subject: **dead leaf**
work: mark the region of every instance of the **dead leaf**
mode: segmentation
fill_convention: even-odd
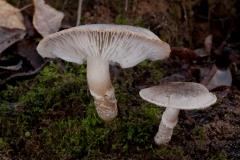
[[[225,46],[221,48],[219,48],[214,50],[214,53],[218,56],[220,56],[228,59],[232,62],[238,64],[240,64],[240,49],[237,47],[233,47]]]
[[[201,84],[205,86],[208,85],[208,84],[216,73],[217,72],[217,68],[215,64],[214,64],[210,70],[208,67],[202,68],[200,68],[200,72],[201,76],[199,77],[203,77],[200,83]]]
[[[238,50],[238,54],[234,54],[234,51],[233,53],[229,53],[228,57],[230,61],[236,64],[240,64],[240,53]]]
[[[19,29],[18,28],[10,29],[4,27],[0,27],[0,56],[2,51],[3,51],[11,45],[20,40],[25,36],[26,32],[25,30]]]
[[[38,53],[36,49],[37,45],[36,44],[33,40],[26,38],[24,39],[18,43],[17,51],[17,55],[18,54],[27,59],[34,69],[36,69],[40,67],[43,63],[44,62],[43,59]]]
[[[178,73],[176,73],[170,76],[164,78],[160,81],[159,82],[159,83],[163,83],[176,82],[186,82],[193,81],[194,78],[190,72],[186,71],[181,71]]]
[[[20,11],[16,8],[6,2],[2,0],[0,0],[0,25],[1,27],[5,27],[11,29],[16,28],[24,30],[26,29],[24,24],[23,21],[24,19]]]
[[[60,27],[60,31],[61,30],[72,28],[73,27],[69,24],[65,22],[62,22]]]
[[[217,87],[222,86],[231,86],[232,84],[232,75],[230,70],[229,67],[225,70],[221,70],[216,67],[216,65],[213,65],[213,66],[207,75],[202,79],[200,83],[208,88],[208,90],[211,90]]]
[[[19,60],[19,63],[13,66],[5,66],[7,67],[3,66],[0,66],[1,69],[12,70],[16,71],[20,69],[21,69],[23,63],[22,59],[20,62]]]
[[[231,72],[229,68],[226,69],[228,70],[220,70],[218,69],[216,73],[212,78],[210,81],[206,86],[208,89],[209,90],[210,90],[217,87],[222,86],[231,86],[232,84],[232,76]]]
[[[45,4],[44,0],[33,0],[34,5],[35,7],[35,11],[33,19],[33,24],[37,31],[44,37],[50,34],[54,33],[58,31],[61,25],[61,22],[64,16],[65,15],[61,12],[60,12],[46,4]]]
[[[210,35],[206,37],[204,43],[204,47],[202,48],[195,49],[194,52],[195,53],[198,55],[200,56],[198,57],[209,59],[206,61],[210,61],[210,57],[212,46],[212,35]]]
[[[199,49],[196,49],[193,51],[201,57],[204,57],[209,56],[209,55],[205,48],[197,48]]]
[[[190,67],[193,64],[201,63],[207,59],[208,55],[209,54],[205,54],[199,53],[199,51],[202,52],[199,50],[198,49],[193,51],[193,50],[187,48],[181,47],[172,47],[171,50],[171,54],[174,55],[178,56],[179,58],[183,60],[182,63],[185,64],[191,64]]]
[[[25,24],[28,38],[29,37],[33,37],[37,35],[37,32],[32,23],[32,17],[31,17],[28,15],[27,14],[24,18],[25,22],[24,20]]]
[[[45,61],[40,67],[33,71],[30,71],[26,73],[20,73],[14,74],[7,78],[2,80],[0,78],[0,90],[5,87],[6,87],[6,84],[12,81],[17,81],[17,80],[19,81],[29,79],[33,77],[39,73],[44,67],[47,64],[52,60],[49,59]]]
[[[171,50],[171,54],[178,56],[184,59],[189,59],[193,60],[191,59],[196,59],[200,57],[200,56],[193,51],[187,48],[179,47],[172,47]]]
[[[217,48],[219,49],[215,49],[214,52],[217,56],[223,56],[221,48]]]

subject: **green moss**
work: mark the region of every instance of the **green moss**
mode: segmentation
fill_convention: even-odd
[[[121,15],[123,14],[118,14],[116,18],[115,19],[115,23],[121,25],[126,25],[128,22],[128,18],[125,18]]]
[[[140,99],[136,90],[131,95],[127,89],[132,82],[136,77],[131,77],[132,72],[137,69],[141,72],[145,69],[154,69],[154,67],[148,67],[147,62],[143,62],[134,68],[126,70],[124,75],[120,77],[122,84],[114,83],[120,114],[114,121],[107,123],[104,122],[98,117],[92,97],[88,90],[86,75],[86,64],[80,65],[69,63],[63,63],[60,61],[52,61],[33,79],[19,82],[14,86],[7,86],[8,89],[0,92],[0,96],[4,102],[0,104],[1,113],[0,118],[1,125],[0,134],[8,139],[4,145],[6,149],[5,151],[10,150],[10,154],[16,154],[27,153],[27,155],[36,158],[54,159],[75,158],[98,157],[106,158],[104,153],[108,153],[109,149],[113,149],[112,158],[116,158],[120,155],[133,154],[150,153],[149,157],[152,157],[153,146],[152,139],[156,132],[159,124],[159,118],[163,110],[156,106],[148,103]],[[10,144],[14,144],[19,147],[21,141],[27,144],[23,146],[16,152]],[[35,148],[29,149],[30,142],[34,142]],[[138,74],[133,75],[138,77]]]
[[[153,64],[151,68],[152,68],[151,75],[152,73],[152,77],[150,78],[150,82],[154,83],[156,86],[159,82],[164,76],[163,72],[161,70],[160,64],[161,66],[160,62],[161,63],[160,61],[155,61],[157,62],[153,62]]]
[[[181,40],[177,40],[177,46],[182,47],[184,46],[184,42]]]
[[[222,104],[222,100],[220,99],[218,99],[216,103],[213,105],[212,104],[212,108],[216,108],[220,106]]]
[[[226,151],[222,151],[220,154],[215,156],[211,157],[211,160],[227,160],[228,159]]]
[[[157,157],[155,158],[164,159],[184,159],[183,152],[183,150],[179,147],[168,148],[166,147],[163,147],[159,148],[157,151],[156,149],[157,155],[156,153]]]
[[[181,14],[182,11],[180,3],[179,3],[176,1],[170,4],[171,5],[168,9],[169,14],[170,14],[172,18],[172,20],[173,18],[176,23],[180,18],[181,20],[181,16],[182,12]]]
[[[133,68],[122,70],[119,79],[120,83],[113,81],[115,88],[116,97],[118,101],[119,115],[116,119],[108,123],[104,122],[98,117],[92,97],[88,90],[86,75],[86,64],[80,65],[54,60],[49,63],[35,78],[19,82],[14,86],[8,85],[6,90],[0,91],[0,95],[2,102],[0,105],[0,133],[4,138],[0,139],[0,149],[3,148],[0,154],[7,155],[20,155],[26,158],[30,157],[35,159],[121,159],[124,157],[135,159],[174,159],[178,157],[183,157],[183,152],[180,147],[167,148],[163,146],[157,147],[153,145],[153,138],[157,131],[164,108],[151,104],[141,99],[138,94],[139,90],[132,86],[134,81],[140,76],[148,70],[150,70],[152,74],[146,78],[145,83],[157,82],[163,75],[160,69],[161,65],[158,61],[153,63],[149,61],[145,61]],[[197,129],[192,132],[200,138],[204,131]],[[177,127],[174,132],[178,132]]]
[[[88,109],[85,117],[77,117],[73,119],[60,120],[53,123],[51,127],[47,127],[43,128],[43,131],[41,135],[42,139],[42,145],[44,146],[39,154],[43,154],[47,152],[52,153],[56,157],[59,155],[68,155],[72,157],[83,157],[85,153],[90,152],[93,150],[98,149],[98,147],[104,144],[104,142],[109,135],[110,131],[104,128],[104,123],[99,119],[95,110],[95,105],[91,102],[88,107]]]
[[[5,146],[6,145],[3,139],[4,138],[0,138],[0,150],[2,150]]]
[[[145,27],[144,24],[143,20],[142,19],[138,19],[135,21],[135,25],[141,27]]]
[[[112,0],[110,1],[118,6],[120,6],[121,2],[121,0],[116,0],[112,1]]]
[[[85,24],[86,18],[86,16],[82,16],[80,19],[81,24]]]
[[[206,135],[205,129],[202,127],[197,127],[192,130],[192,134],[196,136],[199,143],[197,146],[201,147],[199,148],[203,147],[203,144],[207,136]]]
[[[145,60],[141,62],[140,61],[139,66],[142,68],[148,68],[149,66],[150,61],[149,60]]]

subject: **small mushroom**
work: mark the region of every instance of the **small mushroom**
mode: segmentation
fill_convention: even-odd
[[[55,33],[48,36],[41,40],[37,48],[38,51],[42,57],[57,58],[57,57],[70,62],[81,64],[85,61],[87,61],[87,76],[90,92],[94,98],[98,114],[102,119],[106,121],[114,119],[118,115],[117,102],[114,89],[111,83],[109,72],[109,64],[118,64],[123,68],[127,68],[132,67],[144,60],[149,59],[153,61],[163,59],[169,56],[170,52],[170,48],[168,44],[160,40],[155,34],[148,30],[143,28],[124,25],[98,24],[92,25],[85,25],[72,28]]]
[[[180,109],[188,110],[199,109],[203,109],[208,107],[215,103],[217,99],[215,95],[209,92],[207,88],[199,83],[189,82],[171,82],[169,83],[163,83],[159,85],[148,88],[142,89],[139,94],[145,100],[156,105],[166,107],[166,109],[163,114],[161,122],[159,126],[159,129],[157,133],[154,138],[154,142],[158,145],[168,143],[170,140],[172,135],[173,129],[176,125],[178,121],[178,116]]]

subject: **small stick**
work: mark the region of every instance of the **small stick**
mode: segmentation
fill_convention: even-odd
[[[181,3],[183,8],[184,14],[184,18],[186,21],[186,25],[188,22],[187,13],[185,4],[185,0]]]
[[[32,4],[28,4],[30,5],[27,5],[19,9],[19,13],[20,12],[34,5]]]
[[[80,21],[82,8],[82,4],[83,0],[79,0],[78,10],[77,15],[77,21],[76,26],[80,25]]]
[[[207,75],[208,76],[206,76],[201,80],[200,84],[205,85],[203,86],[207,86],[207,85],[216,73],[217,72],[217,68],[215,64],[213,66]]]
[[[126,0],[125,3],[126,3],[125,6],[125,13],[128,9],[128,0]]]

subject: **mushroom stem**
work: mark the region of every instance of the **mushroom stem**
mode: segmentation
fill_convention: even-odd
[[[94,56],[96,57],[88,57],[87,62],[87,75],[88,83],[91,95],[94,97],[94,102],[96,106],[97,112],[100,118],[104,120],[105,121],[109,121],[113,119],[117,116],[118,112],[117,105],[117,101],[115,97],[115,91],[110,79],[109,68],[109,62],[107,61],[101,60],[103,59],[99,56]]]
[[[173,129],[176,125],[178,121],[178,116],[180,109],[173,108],[167,107],[162,116],[162,119],[160,124],[159,127],[158,131],[154,138],[154,141],[157,145],[164,144],[168,143],[171,139],[173,131]]]

